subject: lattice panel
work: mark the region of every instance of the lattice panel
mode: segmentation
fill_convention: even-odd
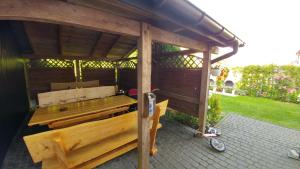
[[[74,64],[73,61],[69,60],[65,60],[51,59],[42,59],[38,60],[31,60],[29,63],[30,68],[73,68]]]
[[[183,68],[194,69],[198,69],[202,67],[202,62],[203,64],[202,58],[201,58],[194,56],[175,56],[173,57],[160,57],[160,61],[159,64],[161,67],[168,68]]]
[[[132,60],[128,61],[124,61],[120,63],[120,68],[123,69],[125,68],[130,69],[136,69],[137,65],[137,60]]]
[[[84,70],[84,68],[89,69],[114,69],[115,66],[114,65],[112,62],[102,61],[82,61],[82,64],[81,65]]]

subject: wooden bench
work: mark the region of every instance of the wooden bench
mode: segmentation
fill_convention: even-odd
[[[45,132],[24,137],[25,142],[27,147],[34,162],[43,162],[42,167],[44,169],[90,169],[106,162],[131,150],[137,148],[138,131],[137,124],[137,110],[126,114],[103,120],[85,123],[70,127]],[[161,127],[159,120],[160,116],[164,115],[167,107],[168,102],[167,100],[157,104],[155,113],[150,120],[150,154],[153,155],[157,152],[155,145],[155,141],[157,129]]]

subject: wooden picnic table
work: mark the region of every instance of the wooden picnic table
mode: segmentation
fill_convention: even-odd
[[[70,120],[71,119],[95,114],[96,113],[106,112],[106,113],[113,109],[117,109],[123,107],[129,106],[138,102],[136,100],[124,95],[120,95],[118,96],[113,96],[105,98],[89,100],[82,101],[70,103],[39,108],[35,111],[28,124],[28,126],[39,125],[48,125],[54,122],[66,120]]]

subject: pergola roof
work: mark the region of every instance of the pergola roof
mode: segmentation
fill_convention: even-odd
[[[117,35],[108,33],[104,33],[95,31],[68,26],[35,22],[24,22],[24,28],[33,51],[34,55],[45,56],[72,56],[77,57],[83,59],[87,57],[86,59],[99,58],[108,58],[112,59],[119,58],[126,56],[131,51],[136,48],[136,40],[134,37]]]
[[[186,0],[149,0],[145,1],[135,0],[115,0],[111,1],[103,0],[67,0],[66,3],[78,6],[88,7],[137,21],[149,23],[155,27],[154,31],[159,29],[191,39],[190,44],[183,44],[187,46],[192,45],[194,47],[199,45],[192,42],[202,42],[204,49],[206,45],[224,47],[236,45],[243,46],[244,42],[213,19],[198,8],[194,6]],[[60,25],[59,23],[52,23],[25,21],[20,22],[17,24],[13,21],[12,27],[17,34],[17,38],[21,47],[21,52],[24,54],[34,55],[34,58],[54,57],[61,58],[96,59],[115,59],[126,58],[133,51],[137,48],[137,37],[124,34],[116,34],[97,31],[75,26]]]

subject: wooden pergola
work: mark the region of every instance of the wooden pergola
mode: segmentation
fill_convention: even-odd
[[[244,42],[203,12],[186,1],[168,0],[154,0],[146,1],[124,0],[115,0],[111,1],[101,0],[92,0],[88,1],[82,0],[2,0],[0,3],[0,20],[8,20],[15,21],[15,30],[22,28],[30,44],[30,50],[24,47],[22,57],[30,59],[70,59],[75,60],[122,61],[133,59],[128,57],[133,51],[138,50],[137,75],[138,101],[138,136],[139,168],[149,169],[149,117],[145,117],[146,108],[144,94],[151,91],[152,56],[169,57],[181,55],[181,56],[199,52],[203,53],[201,73],[201,77],[193,77],[200,78],[200,89],[197,89],[199,98],[192,98],[165,92],[164,95],[171,97],[181,97],[180,99],[187,102],[191,102],[198,105],[199,129],[200,133],[204,133],[208,98],[208,91],[210,71],[211,64],[229,57],[237,52],[238,47],[243,46]],[[153,53],[152,47],[154,43],[175,45],[189,49],[183,51],[163,53],[159,52]],[[211,55],[215,47],[232,47],[234,51],[212,60]]]

